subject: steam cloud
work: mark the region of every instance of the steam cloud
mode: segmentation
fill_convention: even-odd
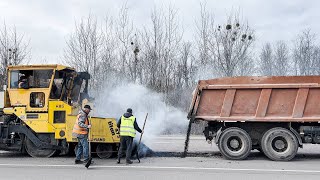
[[[117,119],[125,113],[127,108],[133,108],[133,115],[136,116],[139,125],[142,130],[145,117],[147,113],[149,114],[144,133],[143,139],[142,141],[148,145],[150,145],[155,137],[164,134],[185,134],[188,124],[187,113],[180,110],[174,107],[167,105],[163,100],[163,95],[158,93],[153,92],[143,86],[131,83],[126,84],[122,83],[115,86],[107,85],[104,92],[100,93],[99,97],[95,97],[95,115],[103,117],[112,117]],[[139,134],[136,138],[140,138]]]

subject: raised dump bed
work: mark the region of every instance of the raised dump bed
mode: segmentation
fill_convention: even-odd
[[[203,133],[210,142],[214,138],[222,154],[229,159],[245,159],[249,154],[252,149],[258,149],[263,151],[271,160],[290,160],[296,155],[298,147],[302,147],[302,143],[312,143],[316,144],[320,143],[320,127],[318,122],[320,121],[320,106],[318,105],[320,101],[320,76],[276,76],[272,77],[235,77],[206,80],[200,80],[198,85],[193,94],[193,98],[188,116],[192,121],[203,120],[208,121],[208,125]]]

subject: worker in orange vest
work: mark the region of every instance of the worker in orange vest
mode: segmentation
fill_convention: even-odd
[[[90,123],[89,125],[88,115],[92,109],[91,108],[89,105],[85,105],[83,110],[80,111],[75,122],[73,129],[73,136],[78,138],[78,144],[77,146],[75,164],[81,164],[86,163],[89,159],[89,149],[88,136],[88,132],[91,127]],[[84,161],[81,161],[81,157],[83,153]]]

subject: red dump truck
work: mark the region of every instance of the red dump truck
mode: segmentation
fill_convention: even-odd
[[[253,149],[257,149],[263,152],[269,159],[277,161],[288,161],[295,157],[299,146],[302,148],[304,143],[320,144],[320,76],[276,76],[272,77],[233,77],[205,80],[200,80],[197,87],[194,92],[188,118],[193,122],[201,120],[209,122],[204,131],[204,135],[208,141],[214,140],[223,156],[228,159],[237,160],[245,159]]]

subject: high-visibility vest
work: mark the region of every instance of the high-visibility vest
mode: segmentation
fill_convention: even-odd
[[[73,129],[73,133],[80,134],[88,134],[88,130],[87,128],[83,128],[79,126],[78,121],[79,123],[79,119],[81,115],[80,113],[77,117],[77,121],[76,119]],[[88,119],[86,119],[85,124],[88,125],[89,125]]]
[[[136,131],[134,128],[134,124],[135,118],[136,117],[132,116],[128,118],[127,118],[123,116],[121,118],[120,132],[120,136],[128,136],[135,137]]]

